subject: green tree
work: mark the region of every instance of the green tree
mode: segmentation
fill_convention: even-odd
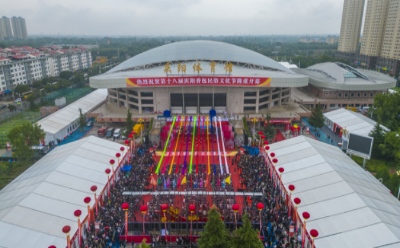
[[[45,133],[38,124],[34,124],[26,122],[19,126],[12,128],[9,132],[7,136],[10,141],[12,148],[13,152],[13,156],[17,158],[19,161],[33,157],[33,153],[32,146],[39,145],[41,139],[45,138]]]
[[[377,94],[374,98],[374,115],[376,114],[377,121],[383,125],[391,130],[398,130],[400,126],[400,119],[399,114],[400,116],[400,94],[397,92],[389,94]]]
[[[267,140],[271,140],[275,137],[276,133],[276,129],[274,128],[270,122],[271,118],[271,114],[268,112],[267,111],[265,120],[267,124],[266,126],[265,124],[264,130],[264,134]]]
[[[229,248],[228,240],[229,236],[224,223],[221,218],[221,216],[216,206],[215,205],[211,207],[208,213],[208,219],[204,231],[200,233],[200,237],[197,241],[200,248]]]
[[[79,109],[80,114],[79,123],[79,124],[81,131],[83,131],[86,124],[86,122],[83,114],[82,113],[82,109]]]
[[[398,133],[396,132],[387,132],[384,137],[384,141],[382,145],[381,143],[379,146],[383,155],[387,158],[392,158],[396,160],[396,161],[400,161],[400,138]]]
[[[393,173],[395,174],[392,174],[390,179],[388,183],[386,185],[391,191],[392,194],[396,196],[397,196],[399,190],[400,182],[400,177],[396,174],[398,173]]]
[[[33,81],[32,87],[38,89],[42,87],[42,81],[35,81],[34,83]]]
[[[7,106],[9,107],[7,108],[11,111],[10,112],[14,111],[16,108],[16,106],[12,104],[11,104]]]
[[[128,137],[128,136],[133,130],[134,124],[135,124],[133,120],[132,119],[132,112],[131,114],[130,109],[127,110],[126,126],[126,130],[124,136],[127,137]]]
[[[63,79],[67,79],[68,80],[73,74],[73,72],[69,71],[62,71],[61,73],[60,71],[59,77]]]
[[[14,92],[20,94],[27,92],[31,90],[29,86],[24,84],[20,84],[18,85],[14,88]]]
[[[232,248],[263,248],[264,246],[262,242],[259,238],[259,236],[258,231],[256,231],[251,228],[251,224],[246,213],[243,217],[243,227],[239,228],[238,230],[233,233],[235,233],[229,242],[229,246]]]
[[[375,176],[378,179],[382,179],[382,183],[385,185],[387,185],[388,184],[391,177],[389,171],[389,169],[385,166],[381,166],[378,170]]]
[[[314,127],[314,129],[318,128],[322,128],[324,125],[324,120],[322,110],[322,108],[319,102],[316,107],[317,108],[312,109],[312,111],[311,115],[308,120],[310,124],[310,125]]]
[[[372,155],[374,158],[378,158],[382,157],[382,152],[379,146],[384,143],[385,137],[385,133],[380,124],[378,123],[376,123],[376,125],[369,135],[369,136],[374,138],[373,142]]]

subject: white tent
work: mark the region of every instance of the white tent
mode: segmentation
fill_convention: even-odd
[[[306,228],[309,234],[311,229],[316,229],[320,234],[315,240],[315,248],[337,248],[400,247],[400,202],[391,194],[387,188],[368,172],[364,170],[338,148],[303,136],[294,138],[270,145],[269,155],[274,152],[278,161],[274,169],[284,168],[281,179],[287,193],[289,185],[294,185],[295,189],[292,193],[292,200],[299,197],[301,201],[297,208],[300,217],[303,222],[302,212],[308,212],[311,216],[306,222]]]
[[[98,89],[76,101],[70,104],[58,111],[48,116],[37,122],[44,130],[46,134],[45,143],[47,144],[51,141],[55,141],[56,139],[63,140],[71,131],[76,129],[79,125],[78,121],[80,116],[79,109],[81,109],[83,114],[85,114],[95,108],[104,101],[106,100],[107,96],[107,89]]]
[[[115,158],[115,154],[120,151],[121,145],[116,143],[92,136],[58,147],[41,159],[0,191],[0,247],[48,247],[52,245],[59,247],[66,247],[66,236],[62,231],[62,227],[66,225],[71,226],[71,237],[77,230],[77,219],[74,215],[74,211],[78,209],[82,211],[81,221],[87,216],[87,207],[83,200],[87,196],[91,197],[92,207],[94,203],[93,193],[89,188],[95,184],[98,188],[98,195],[104,188],[107,182],[106,168],[112,168],[108,160]]]
[[[369,118],[359,113],[353,112],[355,111],[347,110],[342,108],[329,112],[323,114],[325,119],[325,124],[331,129],[335,132],[333,129],[335,123],[341,127],[349,131],[345,137],[347,140],[350,133],[355,134],[366,136],[373,130],[376,125],[376,122]],[[386,131],[390,131],[389,129],[381,125],[382,129]]]

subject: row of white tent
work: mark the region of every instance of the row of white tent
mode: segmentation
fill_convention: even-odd
[[[97,107],[106,100],[107,96],[107,89],[97,89],[91,93],[72,103],[50,115],[37,122],[46,133],[45,144],[47,144],[51,141],[62,140],[70,134],[74,130],[79,126],[78,122],[80,115],[79,109],[81,109],[83,115],[91,111]]]

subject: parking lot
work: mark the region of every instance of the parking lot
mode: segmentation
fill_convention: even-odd
[[[86,135],[90,135],[98,137],[97,131],[101,128],[105,127],[104,126],[100,124],[96,124],[95,127]],[[115,139],[113,137],[107,138],[108,137],[103,137],[104,139],[116,142],[122,144],[124,144],[125,139],[122,139],[121,137],[118,139],[113,140]],[[112,127],[116,129],[121,128],[122,125],[118,125],[118,124],[116,125],[109,125]],[[136,139],[136,142],[141,142],[140,137]],[[126,129],[124,128],[122,127],[122,129]]]

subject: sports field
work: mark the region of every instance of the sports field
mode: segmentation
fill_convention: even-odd
[[[3,117],[0,122],[0,148],[4,148],[6,146],[6,142],[8,142],[7,133],[13,128],[17,126],[21,126],[23,123],[28,122],[32,123],[35,122],[41,118],[40,113],[41,112],[29,112],[15,113],[14,115],[12,111],[10,114]]]

